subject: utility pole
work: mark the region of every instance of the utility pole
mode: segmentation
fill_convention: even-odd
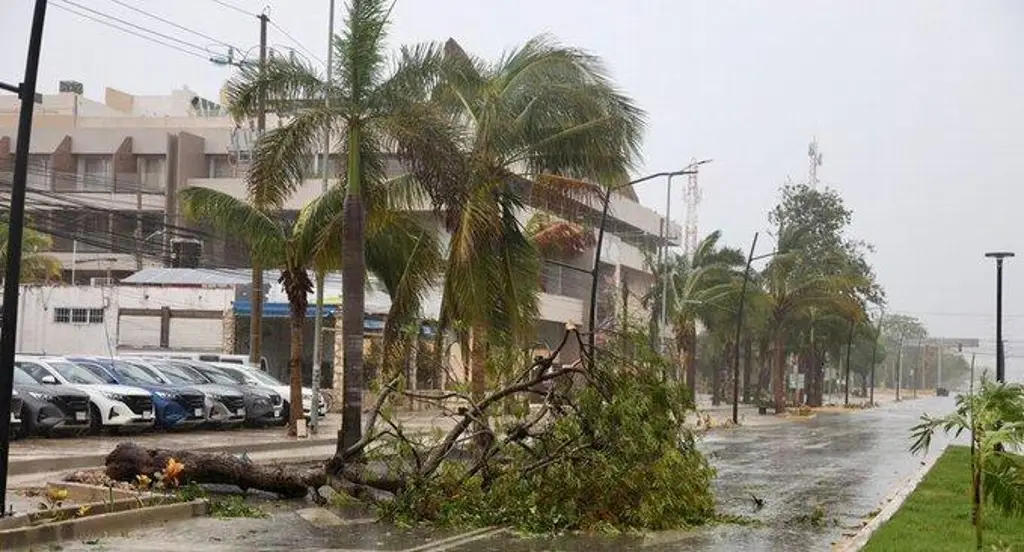
[[[24,80],[17,86],[0,83],[0,88],[17,93],[21,100],[9,213],[9,224],[2,310],[0,329],[0,518],[8,513],[6,499],[9,451],[11,402],[12,398],[20,284],[20,277],[29,149],[36,94],[36,87],[47,0],[35,0],[25,69]]]
[[[938,395],[938,389],[942,387],[942,369],[944,350],[944,342],[940,337],[940,342],[938,347],[937,356],[937,361],[936,392]]]
[[[663,272],[662,279],[661,307],[658,336],[659,342],[658,351],[664,353],[665,351],[665,332],[667,328],[667,315],[670,274],[669,247],[669,239],[671,231],[671,197],[672,181],[674,175],[670,174],[667,179],[666,194],[666,214],[663,229],[664,238],[663,247],[664,251],[662,264],[661,268]]]
[[[854,320],[851,318],[848,338],[848,342],[846,360],[845,383],[844,382],[845,392],[844,405],[849,406],[849,386],[851,362],[852,344],[853,337],[855,326]]]
[[[322,371],[323,341],[323,314],[325,273],[321,267],[317,267],[316,278],[316,301],[314,325],[313,362],[311,387],[313,396],[310,414],[310,431],[316,433],[319,418],[319,407],[320,385]],[[326,83],[324,95],[324,107],[329,109],[330,101],[332,76],[335,0],[330,0],[329,5],[328,37],[326,71]],[[324,130],[324,138],[321,194],[327,194],[329,177],[328,164],[331,146],[331,134],[329,124]]]
[[[996,378],[997,382],[1005,382],[1005,364],[1004,345],[1002,335],[1002,318],[1003,274],[1003,262],[1005,258],[1011,258],[1015,256],[1013,252],[989,252],[984,256],[996,259],[996,372]]]
[[[898,342],[898,348],[899,348],[896,361],[896,402],[900,402],[900,393],[902,382],[902,373],[903,345],[903,340],[902,336]]]
[[[881,337],[882,328],[882,324],[884,317],[884,312],[881,312],[879,318],[878,326],[873,348],[872,355],[870,378],[870,390],[869,405],[874,407],[874,400],[873,400],[875,385],[875,373],[877,357],[878,344]]]
[[[252,278],[250,328],[250,363],[256,366],[261,366],[262,330],[263,289],[263,268],[258,262],[252,261]],[[265,75],[267,55],[267,25],[270,19],[265,13],[261,13],[258,17],[260,22],[259,69],[261,78]],[[266,125],[266,92],[265,87],[261,85],[258,99],[257,130],[258,138],[263,136]]]
[[[143,267],[142,242],[143,238],[143,200],[141,182],[135,182],[136,192],[136,215],[135,240],[135,250],[136,270],[141,271]]]

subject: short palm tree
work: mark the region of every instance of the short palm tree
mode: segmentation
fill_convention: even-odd
[[[250,246],[254,258],[261,266],[280,268],[280,282],[288,298],[290,307],[290,433],[295,434],[295,421],[303,415],[301,392],[302,383],[303,329],[307,315],[308,295],[314,289],[308,270],[333,264],[343,223],[344,187],[336,187],[304,207],[293,224],[270,215],[247,202],[220,191],[199,187],[190,187],[181,192],[185,215],[194,220],[203,220],[242,239]],[[435,278],[440,261],[439,245],[433,234],[420,226],[410,212],[388,209],[387,192],[400,188],[404,178],[376,187],[370,196],[378,200],[370,204],[379,207],[369,210],[367,223],[368,235],[367,259],[370,270],[383,281],[392,301],[388,324],[399,326],[418,314],[421,296],[428,284]]]
[[[52,247],[52,238],[46,234],[26,227],[23,232],[20,277],[21,283],[35,283],[55,281],[60,279],[63,267],[60,261],[48,253]],[[8,258],[9,226],[5,216],[0,216],[0,270],[6,267]]]
[[[920,424],[912,428],[912,453],[927,452],[935,432],[939,430],[959,436],[969,432],[972,443],[972,455],[973,520],[976,532],[976,548],[981,551],[983,544],[983,507],[985,502],[991,500],[1000,510],[1009,515],[1024,516],[1024,457],[1018,453],[1024,445],[1024,387],[1019,384],[994,382],[982,377],[980,389],[976,394],[958,397],[955,412],[941,417],[923,416]]]
[[[738,278],[745,262],[743,253],[738,250],[720,246],[721,231],[714,231],[700,241],[691,259],[684,255],[674,255],[668,265],[670,286],[667,304],[667,319],[673,329],[675,342],[687,384],[692,392],[696,392],[696,370],[697,326],[698,322],[710,329],[716,326],[725,327],[725,321],[731,318],[728,303],[739,296]],[[645,298],[654,319],[659,319],[661,314],[661,296],[663,285],[659,275],[659,281],[655,283]],[[659,268],[658,275],[665,273]]]
[[[561,198],[593,196],[598,189],[577,179],[595,182],[625,173],[637,159],[645,115],[613,87],[600,60],[582,51],[562,46],[545,37],[537,37],[491,64],[469,55],[451,39],[446,45],[442,77],[434,91],[434,99],[456,120],[467,127],[468,135],[461,145],[466,167],[435,199],[451,237],[444,284],[440,329],[458,327],[464,351],[469,349],[473,398],[479,400],[486,391],[487,345],[513,340],[532,330],[536,316],[541,256],[517,217],[531,197]]]
[[[241,75],[228,85],[232,109],[239,113],[252,114],[262,107],[261,94],[266,92],[266,106],[287,115],[281,127],[263,143],[253,172],[261,177],[292,184],[277,191],[283,195],[291,194],[302,179],[307,159],[318,152],[323,131],[331,126],[340,137],[346,182],[341,239],[343,286],[344,391],[342,428],[339,432],[338,457],[362,438],[363,322],[365,303],[365,275],[368,261],[366,195],[369,187],[384,180],[389,157],[396,157],[429,190],[441,190],[445,186],[431,185],[455,172],[460,172],[464,159],[453,146],[457,127],[429,105],[427,96],[436,79],[441,56],[436,44],[402,48],[395,63],[387,63],[386,33],[392,2],[384,0],[349,0],[341,35],[333,39],[335,65],[332,82],[326,83],[315,68],[300,61],[273,59],[262,72],[255,63],[244,66]],[[331,99],[328,106],[323,101],[325,91]]]

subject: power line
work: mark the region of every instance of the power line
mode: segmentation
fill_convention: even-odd
[[[269,20],[270,25],[283,34],[293,43],[296,45],[308,55],[321,64],[325,66],[325,62],[304,45],[293,36],[286,30],[272,20]]]
[[[152,34],[157,36],[206,53],[206,48],[197,45],[178,38],[173,36],[164,34],[109,14],[82,5],[72,0],[58,0],[60,1],[92,13],[98,16],[107,18],[120,23]]]
[[[135,31],[129,28],[120,27],[110,22],[75,10],[67,6],[62,5],[58,3],[52,3],[51,5],[57,8],[111,28],[124,32],[154,43],[163,46],[173,49],[185,54],[197,57],[208,62],[207,56],[190,51],[175,45]]]
[[[243,14],[254,17],[259,17],[258,14],[254,13],[232,4],[225,2],[221,0],[209,0],[215,3]]]
[[[120,0],[109,0],[112,2],[128,9],[170,25],[174,27],[200,37],[222,45],[238,50],[237,47],[214,37],[187,27],[129,4]]]

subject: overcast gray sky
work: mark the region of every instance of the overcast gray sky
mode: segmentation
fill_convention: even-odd
[[[729,243],[747,248],[754,231],[766,229],[767,215],[787,174],[797,181],[806,178],[808,141],[817,135],[825,162],[818,172],[823,183],[839,189],[854,212],[853,234],[877,245],[873,261],[890,298],[890,309],[921,316],[934,334],[980,337],[989,352],[994,348],[994,266],[982,256],[986,250],[1009,249],[1024,254],[1020,188],[1024,175],[1024,3],[1013,0],[845,0],[701,0],[398,0],[393,16],[393,44],[455,37],[466,49],[491,58],[531,36],[544,32],[604,56],[620,86],[651,113],[643,171],[678,169],[692,157],[715,159],[702,172],[701,234],[720,227]],[[39,78],[43,91],[54,92],[59,78],[83,81],[87,96],[100,99],[105,85],[136,93],[160,94],[184,84],[214,99],[228,72],[198,59],[50,8]],[[258,43],[258,22],[211,0],[123,0],[225,42],[248,48]],[[269,5],[272,19],[323,59],[326,46],[327,0],[223,1],[256,12]],[[32,0],[3,0],[0,24],[0,79],[17,82],[23,70]],[[1011,368],[1024,365],[1024,258],[1007,263],[1005,333]],[[108,0],[73,0],[90,7],[202,45],[210,42],[134,13]],[[663,211],[664,183],[653,182],[638,190],[643,202]],[[287,47],[293,43],[279,31],[271,28],[270,43]],[[672,212],[682,213],[682,194],[676,194]]]

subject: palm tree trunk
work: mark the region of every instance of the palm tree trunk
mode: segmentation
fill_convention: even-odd
[[[304,307],[300,311],[293,307],[290,319],[290,357],[289,361],[290,389],[290,409],[288,435],[293,436],[297,435],[297,423],[303,416],[302,385],[303,330],[306,313]],[[318,407],[315,397],[312,406],[313,410]]]
[[[262,331],[262,317],[263,297],[262,293],[263,281],[263,272],[261,267],[258,262],[253,261],[252,265],[250,304],[251,304],[250,323],[250,353],[249,361],[255,366],[260,366],[261,357]]]
[[[365,301],[365,220],[364,206],[360,194],[361,183],[360,152],[360,127],[356,124],[349,124],[348,132],[347,194],[345,200],[343,215],[343,250],[342,254],[343,272],[343,304],[342,327],[344,348],[344,386],[342,416],[342,425],[339,431],[337,457],[344,457],[344,451],[357,443],[362,436],[363,344]]]
[[[311,377],[311,386],[314,399],[311,406],[310,425],[314,432],[319,422],[319,411],[317,398],[320,394],[320,385],[322,376],[323,336],[323,330],[322,326],[323,318],[325,271],[318,270],[316,274],[316,303],[314,323],[313,361]]]
[[[695,356],[696,348],[696,337],[695,333],[690,333],[685,337],[686,341],[684,355],[684,362],[686,377],[686,383],[696,400],[697,388],[697,380]]]
[[[777,339],[774,345],[774,362],[772,368],[772,383],[775,409],[776,413],[781,413],[785,411],[786,404],[784,375],[785,363],[785,346],[781,339]]]
[[[471,399],[478,404],[483,400],[487,392],[486,371],[487,353],[486,336],[487,329],[479,323],[472,326],[470,361],[471,372],[470,379]],[[476,427],[477,436],[474,440],[478,453],[484,452],[489,447],[489,440],[486,434],[482,432],[483,427]],[[483,413],[479,413],[481,421],[485,419]]]

